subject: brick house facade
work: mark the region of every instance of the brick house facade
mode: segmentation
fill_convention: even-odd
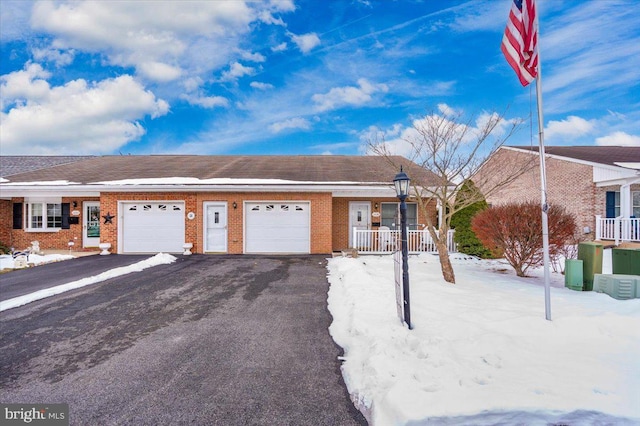
[[[640,148],[630,147],[547,147],[545,160],[547,184],[547,203],[563,206],[575,219],[579,233],[586,239],[595,239],[598,225],[597,218],[613,217],[611,199],[620,198],[620,193],[627,192],[626,199],[630,201],[627,205],[618,205],[618,215],[631,217],[640,209],[640,205],[634,205],[633,198],[640,202],[640,181],[638,171],[629,166],[625,167],[618,165],[633,162],[640,162]],[[486,197],[489,204],[532,201],[541,202],[540,167],[533,167],[521,174],[517,179]],[[490,183],[492,178],[482,174],[487,170],[496,170],[501,165],[510,163],[524,152],[538,158],[537,148],[521,147],[502,147],[488,160],[480,171],[481,181],[485,179]]]
[[[57,166],[7,176],[7,182],[0,184],[1,244],[19,249],[27,248],[36,239],[42,249],[67,249],[72,241],[74,250],[96,250],[97,243],[110,243],[112,253],[136,252],[130,249],[131,230],[127,228],[129,210],[156,209],[181,210],[172,216],[183,229],[177,231],[182,240],[171,246],[181,248],[184,243],[193,243],[192,253],[210,252],[205,246],[210,231],[207,227],[208,214],[219,214],[224,226],[224,253],[239,254],[249,252],[250,219],[260,211],[250,212],[247,207],[281,209],[282,213],[299,208],[300,226],[308,227],[308,247],[298,253],[326,254],[348,248],[350,228],[350,202],[365,202],[371,205],[371,230],[379,226],[379,212],[383,203],[397,203],[391,183],[395,172],[383,158],[375,157],[309,157],[224,157],[189,156],[190,164],[199,163],[195,169],[186,170],[185,156],[140,156],[136,158],[108,157],[91,157],[69,165]],[[61,206],[67,216],[53,228],[40,230],[30,226],[34,201],[50,205]],[[87,201],[99,205],[99,239],[87,244]],[[398,159],[411,174],[425,173],[417,165]],[[170,228],[159,222],[154,232],[160,240]],[[230,173],[223,171],[230,160],[236,161],[238,167]],[[207,205],[219,206],[223,210],[207,211]],[[416,222],[425,223],[419,208]],[[288,168],[280,170],[282,163],[287,163]],[[194,176],[187,178],[173,178],[182,175]],[[435,204],[430,209],[436,215]],[[157,215],[148,217],[160,220]]]

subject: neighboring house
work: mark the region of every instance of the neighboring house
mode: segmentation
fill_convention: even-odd
[[[375,230],[381,226],[394,227],[397,202],[392,182],[397,171],[386,158],[375,156],[198,156],[162,155],[158,156],[113,156],[79,157],[28,169],[4,171],[0,184],[0,244],[24,249],[37,239],[42,249],[67,249],[72,242],[74,250],[95,249],[99,243],[110,243],[114,253],[182,252],[185,243],[192,243],[194,253],[301,253],[324,254],[352,247],[353,229]],[[436,181],[431,173],[401,157],[393,157],[393,163],[402,164],[407,174],[428,183]],[[408,200],[409,229],[420,229],[425,222],[415,203]],[[29,161],[21,157],[0,157],[2,165]],[[436,216],[435,203],[430,210]]]
[[[586,239],[607,240],[613,241],[617,244],[622,241],[640,241],[640,188],[640,147],[604,146],[546,146],[545,153],[547,188],[547,197],[549,204],[561,205],[575,217],[580,232]],[[539,167],[534,167],[524,173],[508,185],[496,192],[487,196],[487,203],[494,204],[534,200],[540,203],[541,193]],[[514,146],[503,146],[488,160],[480,171],[480,175],[487,170],[495,170],[502,164],[508,164],[523,153],[539,157],[538,147]]]

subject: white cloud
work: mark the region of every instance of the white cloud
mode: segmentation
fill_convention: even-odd
[[[11,94],[9,101],[15,104],[8,112],[2,112],[0,123],[3,154],[40,154],[44,155],[59,154],[106,153],[112,152],[128,142],[138,140],[146,131],[138,121],[147,116],[154,118],[166,114],[170,106],[127,75],[92,83],[80,79],[71,81],[62,86],[51,87],[44,79],[48,75],[36,64],[30,64],[26,70],[2,76],[2,92]]]
[[[301,35],[296,35],[289,32],[289,35],[294,43],[296,44],[300,51],[306,54],[321,43],[320,39],[316,33],[309,33]]]
[[[459,112],[444,103],[441,103],[437,105],[438,109],[443,115],[448,116],[454,116],[458,115]]]
[[[21,105],[25,104],[28,101],[37,102],[46,100],[50,93],[50,87],[46,79],[50,77],[50,73],[44,70],[40,64],[28,63],[23,70],[0,76],[2,97],[0,98],[2,103],[2,112],[6,108],[15,103]]]
[[[2,0],[0,18],[0,39],[4,42],[12,40],[24,39],[29,27],[29,18],[32,2],[29,2],[21,0],[17,1],[13,0]]]
[[[303,118],[297,117],[293,118],[280,122],[274,123],[268,127],[274,133],[278,133],[284,130],[291,129],[302,129],[307,130],[311,128],[311,123],[307,120]]]
[[[296,8],[290,1],[258,2],[237,0],[233,1],[164,1],[160,2],[144,1],[68,2],[45,1],[34,3],[31,18],[32,27],[51,36],[51,48],[64,52],[74,49],[104,55],[108,64],[126,67],[134,67],[140,75],[152,80],[167,81],[182,76],[205,75],[224,66],[236,58],[243,50],[239,48],[246,40],[246,35],[252,31],[251,23],[260,20],[262,13],[288,12]],[[261,61],[261,54],[252,54],[250,60]]]
[[[362,152],[366,154],[373,154],[370,145],[383,144],[385,148],[390,154],[403,156],[421,161],[421,157],[430,154],[430,150],[422,150],[418,153],[412,144],[414,141],[418,147],[426,138],[416,129],[438,129],[438,134],[445,135],[448,141],[460,143],[459,155],[466,155],[465,146],[473,146],[478,136],[484,134],[488,123],[497,123],[490,135],[495,138],[499,138],[505,135],[507,129],[514,125],[514,120],[502,118],[496,122],[499,117],[497,113],[484,112],[477,116],[474,124],[467,123],[462,119],[458,120],[459,114],[448,117],[447,113],[457,110],[444,104],[439,105],[440,114],[427,115],[413,120],[411,126],[407,126],[397,123],[386,129],[371,127],[360,133],[360,139],[362,143]],[[491,139],[487,138],[486,145],[492,145]],[[445,143],[438,150],[445,148],[449,144]]]
[[[287,48],[287,43],[285,42],[283,42],[273,47],[270,49],[274,52],[281,52],[286,50]]]
[[[545,108],[547,112],[558,113],[591,107],[595,105],[599,107],[615,101],[618,96],[627,96],[629,89],[637,85],[638,63],[636,59],[640,54],[637,31],[638,18],[634,8],[624,7],[618,2],[600,1],[585,2],[579,7],[567,8],[566,11],[549,20],[546,31],[541,35],[544,46],[543,59],[547,64],[543,82],[545,94],[549,94]],[[553,7],[556,2],[546,2],[547,7]]]
[[[185,99],[189,104],[194,105],[200,106],[204,108],[227,107],[229,103],[228,99],[220,96],[202,96],[182,95],[181,98]]]
[[[181,83],[184,88],[187,92],[193,92],[199,88],[203,83],[203,80],[199,77],[192,77],[184,80]]]
[[[246,67],[241,64],[237,62],[235,62],[230,65],[229,70],[222,73],[221,81],[235,81],[241,77],[248,75],[252,75],[255,71],[255,69],[251,67]]]
[[[265,62],[266,60],[265,56],[261,54],[256,52],[257,53],[246,52],[246,51],[241,53],[241,57],[246,60],[254,62]]]
[[[138,64],[138,70],[141,74],[150,79],[161,82],[167,82],[177,79],[182,75],[182,71],[179,67],[175,67],[161,62],[146,62]]]
[[[344,87],[332,88],[327,94],[313,94],[312,99],[316,104],[315,109],[319,111],[326,111],[349,105],[354,106],[358,106],[363,105],[372,101],[372,95],[378,92],[388,92],[388,87],[384,84],[373,84],[361,77],[358,81],[359,87],[348,86]]]
[[[250,86],[256,89],[263,90],[267,90],[272,89],[275,87],[271,84],[260,82],[255,81],[250,83]]]
[[[463,4],[459,7],[452,7],[451,10],[457,15],[450,27],[459,32],[486,31],[503,30],[509,13],[510,6],[510,2],[488,1],[490,2],[472,2]]]
[[[596,139],[596,144],[602,146],[631,146],[640,147],[640,136],[632,135],[621,131],[617,131],[609,135],[597,138]]]
[[[549,121],[549,122],[545,130],[545,137],[549,139],[560,136],[561,137],[566,137],[573,138],[585,135],[594,130],[596,122],[595,120],[586,120],[580,117],[574,116],[568,116],[567,119],[558,121]]]
[[[50,47],[46,47],[41,49],[37,48],[32,49],[32,53],[33,57],[36,61],[43,62],[52,62],[58,67],[62,67],[70,64],[74,61],[75,51],[71,49],[64,51],[56,49]]]
[[[295,11],[295,5],[293,0],[271,0],[268,6],[268,10],[264,10],[260,12],[259,16],[261,21],[267,24],[277,25],[281,26],[285,26],[285,24],[281,18],[277,18],[273,16],[273,12],[291,12]]]

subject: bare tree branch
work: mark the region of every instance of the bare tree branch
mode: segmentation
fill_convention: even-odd
[[[413,127],[408,135],[399,140],[388,142],[382,135],[368,141],[368,152],[385,157],[394,168],[399,168],[397,154],[402,155],[429,173],[422,173],[422,176],[411,176],[415,199],[427,223],[427,228],[438,250],[443,274],[446,281],[455,283],[455,278],[447,250],[447,238],[452,216],[457,212],[499,190],[533,167],[535,163],[534,157],[524,154],[515,161],[486,165],[487,161],[520,127],[521,120],[505,120],[504,115],[496,113],[486,114],[464,120],[462,113],[450,114],[433,111],[424,117],[413,122]],[[462,197],[456,197],[460,189],[467,180],[473,180],[478,190],[476,194],[470,193]],[[434,223],[427,207],[435,200],[440,211],[440,223]]]

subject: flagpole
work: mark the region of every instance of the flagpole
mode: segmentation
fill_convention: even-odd
[[[545,319],[551,321],[550,290],[550,272],[549,268],[550,264],[549,245],[548,218],[547,188],[545,158],[544,135],[544,126],[542,96],[541,75],[541,66],[540,49],[537,45],[537,53],[538,57],[537,68],[536,88],[537,100],[538,126],[539,144],[541,195],[542,227],[543,245],[544,275],[545,301]],[[539,31],[537,27],[536,29],[539,38]]]

